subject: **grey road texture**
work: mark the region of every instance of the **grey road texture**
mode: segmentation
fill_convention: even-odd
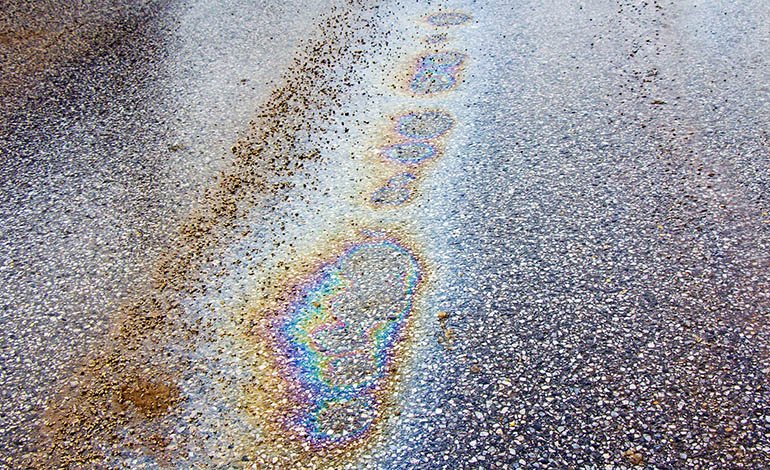
[[[770,460],[770,3],[750,0],[328,1],[190,0],[65,2],[0,0],[0,466],[15,468],[768,468]]]

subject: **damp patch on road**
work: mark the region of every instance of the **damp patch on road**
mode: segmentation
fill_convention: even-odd
[[[426,19],[427,23],[439,27],[445,27],[462,25],[467,23],[473,19],[470,15],[460,12],[440,12],[442,13],[431,14]]]
[[[441,52],[431,53],[425,54],[418,58],[414,75],[410,83],[410,90],[414,93],[420,95],[428,95],[448,91],[452,89],[457,85],[460,71],[462,66],[466,59],[466,55],[462,53],[454,51],[443,51]]]
[[[423,40],[425,44],[431,45],[435,45],[443,43],[449,41],[449,36],[445,33],[438,33],[427,36]]]
[[[405,172],[392,177],[382,186],[373,192],[370,197],[370,204],[377,208],[384,207],[394,207],[403,205],[411,200],[415,191],[412,184],[417,180],[417,176],[411,173]]]
[[[424,142],[405,142],[392,145],[385,148],[382,153],[388,159],[400,163],[411,165],[418,165],[437,156],[438,152],[437,148],[432,144]]]
[[[416,140],[427,140],[436,138],[445,134],[454,126],[455,122],[451,115],[444,111],[431,110],[433,111],[411,112],[397,118],[396,131],[403,137]]]
[[[245,407],[266,433],[263,443],[267,451],[291,462],[324,459],[349,458],[352,452],[372,444],[381,431],[380,423],[389,417],[397,406],[393,393],[407,353],[410,329],[427,275],[425,265],[415,245],[397,231],[390,232],[362,230],[337,241],[323,243],[285,272],[277,273],[274,289],[263,296],[258,293],[245,312],[249,327],[243,339],[254,347],[256,383],[244,391]],[[398,175],[395,179],[405,181],[411,178]]]
[[[307,400],[298,416],[300,425],[313,443],[329,443],[344,442],[359,437],[368,430],[376,416],[376,391],[385,374],[393,343],[398,340],[405,321],[412,310],[414,295],[421,275],[416,258],[409,250],[390,239],[354,244],[330,264],[324,267],[302,288],[302,292],[287,313],[287,319],[280,329],[282,349],[288,358],[292,378],[300,383]]]

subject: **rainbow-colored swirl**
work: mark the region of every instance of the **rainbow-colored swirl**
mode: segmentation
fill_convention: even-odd
[[[401,338],[404,326],[413,308],[415,294],[421,279],[420,265],[411,251],[391,238],[363,242],[350,246],[334,261],[325,265],[300,290],[296,300],[289,306],[285,320],[279,329],[280,345],[288,360],[289,373],[302,391],[301,410],[293,419],[292,428],[300,427],[308,440],[314,444],[332,445],[355,440],[367,432],[378,418],[381,401],[377,393],[381,389],[391,363],[393,346]]]

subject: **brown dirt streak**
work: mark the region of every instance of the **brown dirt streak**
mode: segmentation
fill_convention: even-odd
[[[177,242],[159,261],[150,293],[139,296],[116,312],[113,328],[102,347],[87,360],[49,403],[43,415],[37,448],[18,463],[24,467],[43,468],[100,465],[110,444],[133,445],[157,454],[161,464],[171,458],[162,454],[163,433],[170,425],[168,410],[182,401],[177,385],[178,373],[168,370],[161,346],[186,335],[195,336],[195,331],[179,331],[180,299],[200,292],[202,281],[199,269],[206,262],[213,259],[229,236],[238,219],[268,195],[282,193],[291,187],[290,177],[308,160],[318,160],[322,156],[318,150],[304,151],[296,140],[297,131],[317,132],[334,120],[334,111],[349,86],[335,80],[333,65],[340,66],[345,60],[360,61],[362,53],[353,48],[351,27],[368,25],[364,20],[355,21],[351,11],[362,2],[349,0],[351,10],[332,15],[321,25],[318,35],[321,39],[309,42],[286,75],[284,85],[274,91],[246,137],[232,147],[235,158],[231,168],[223,173],[215,187],[207,192],[204,201],[181,228]],[[131,442],[117,434],[126,427],[136,428],[138,436]],[[174,364],[174,370],[184,370],[186,364]],[[319,61],[330,67],[318,67]]]

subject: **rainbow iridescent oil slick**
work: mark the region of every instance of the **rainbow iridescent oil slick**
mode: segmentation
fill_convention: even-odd
[[[386,147],[383,151],[383,155],[388,159],[400,163],[410,165],[418,165],[426,161],[435,157],[438,153],[437,148],[432,144],[425,142],[402,142]]]
[[[414,173],[404,172],[390,178],[387,183],[373,192],[370,198],[370,202],[374,207],[398,206],[402,205],[410,201],[415,191],[413,187],[417,177]]]
[[[419,95],[428,95],[448,91],[452,89],[456,86],[460,70],[466,58],[465,54],[453,51],[444,51],[440,52],[425,54],[418,59],[415,74],[411,81],[410,86],[411,91]]]
[[[324,265],[306,281],[286,310],[275,334],[280,353],[285,359],[287,379],[294,383],[296,409],[287,415],[285,424],[288,430],[297,430],[311,444],[325,447],[341,445],[357,440],[368,432],[381,413],[382,398],[377,394],[383,389],[393,358],[393,347],[402,337],[403,331],[414,308],[415,297],[422,275],[418,260],[412,251],[394,239],[365,240],[351,245],[332,261]]]
[[[409,346],[410,330],[427,272],[414,244],[402,241],[414,239],[397,223],[393,232],[359,230],[365,218],[351,222],[347,229],[307,257],[296,257],[285,273],[278,274],[278,283],[269,290],[276,299],[257,303],[251,323],[262,323],[249,333],[254,343],[259,380],[248,390],[246,406],[265,431],[261,446],[282,462],[311,462],[319,468],[350,461],[363,450],[376,444],[398,401],[399,379]],[[376,184],[362,192],[365,211],[388,209],[387,218],[400,218],[400,209],[417,197],[421,180],[443,153],[445,136],[457,125],[454,116],[445,109],[410,105],[391,118],[383,137],[376,145],[378,158],[372,160]],[[413,97],[434,98],[457,87],[467,55],[450,49],[419,54],[408,85]],[[434,26],[454,26],[471,20],[469,16],[457,13],[433,15],[426,21]],[[446,33],[434,36],[437,43],[449,40]]]
[[[385,431],[400,393],[399,381],[408,356],[410,324],[424,306],[421,292],[429,274],[414,244],[403,240],[414,240],[401,222],[390,225],[397,237],[378,231],[359,230],[361,226],[379,226],[385,220],[408,219],[411,212],[399,210],[418,197],[420,182],[445,149],[444,138],[457,123],[449,111],[423,103],[432,99],[442,98],[458,85],[468,56],[462,52],[436,49],[415,56],[413,69],[402,76],[412,99],[421,98],[423,104],[411,103],[390,119],[374,146],[371,173],[374,184],[359,191],[364,216],[347,224],[345,237],[339,234],[308,257],[296,257],[268,291],[276,298],[258,303],[250,324],[262,324],[248,332],[254,341],[258,380],[247,391],[247,407],[265,431],[261,446],[274,456],[272,462],[310,462],[324,468],[353,461],[362,449],[371,449]],[[471,20],[471,16],[452,11],[422,18],[432,27],[459,26]],[[448,34],[437,32],[425,40],[435,46],[449,40]],[[371,209],[391,211],[371,220]]]
[[[392,177],[383,185],[372,192],[369,197],[369,204],[376,208],[391,208],[401,206],[412,200],[417,193],[416,182],[420,176],[421,168],[441,155],[441,146],[438,140],[450,131],[455,125],[455,120],[450,113],[437,109],[423,109],[410,111],[392,118],[394,123],[390,131],[392,135],[391,142],[396,141],[381,148],[380,153],[384,160],[401,165],[409,169]]]

